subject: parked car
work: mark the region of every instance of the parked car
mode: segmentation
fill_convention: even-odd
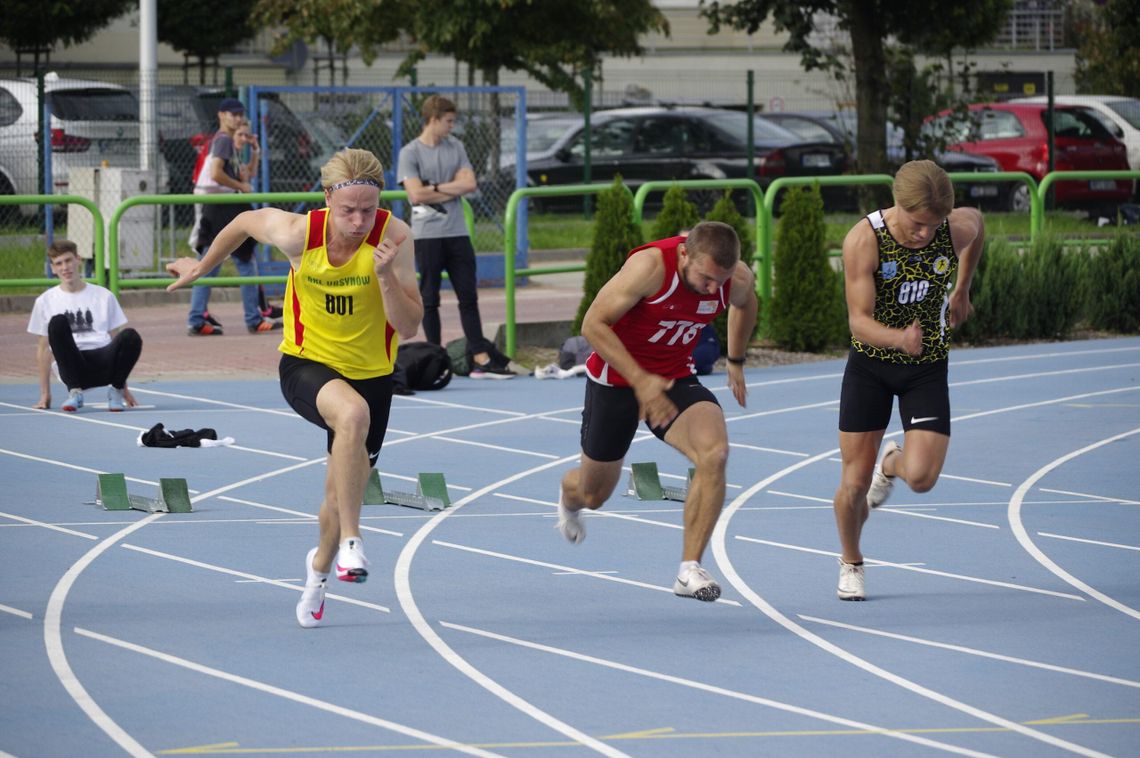
[[[945,139],[948,149],[992,157],[998,161],[1004,171],[1023,171],[1040,181],[1048,171],[1048,130],[1046,105],[1039,103],[989,103],[970,106],[968,114],[964,119],[947,110],[929,119],[924,127],[933,137]],[[1125,146],[1110,133],[1096,116],[1086,108],[1075,106],[1061,106],[1054,109],[1054,170],[1128,170]],[[1132,192],[1132,182],[1123,180],[1068,180],[1053,185],[1057,205],[1097,210],[1127,202]],[[1028,187],[1019,183],[1009,195],[1009,210],[1026,211],[1029,207]]]
[[[646,181],[739,178],[747,176],[747,115],[739,111],[691,107],[636,107],[595,112],[591,118],[591,182],[610,181],[618,173],[634,192]],[[752,176],[763,189],[778,177],[842,174],[846,167],[846,154],[841,148],[829,143],[805,141],[781,127],[757,117],[754,128],[754,168]],[[527,184],[541,186],[581,183],[586,144],[583,119],[577,115],[528,121],[528,153]],[[558,198],[540,204],[544,207],[581,207],[580,198]],[[504,150],[504,168],[513,164],[512,152]],[[709,192],[707,200],[721,193]]]
[[[46,192],[59,194],[68,193],[70,169],[85,166],[131,167],[139,165],[139,109],[137,100],[131,91],[118,85],[104,82],[64,78],[50,72],[45,77],[45,96],[51,112],[50,134],[52,177]],[[36,194],[39,190],[39,154],[40,145],[37,82],[34,78],[0,79],[0,194]],[[8,212],[9,220],[15,212],[32,217],[38,210],[37,206],[27,205]],[[4,218],[4,207],[0,206],[0,219]]]

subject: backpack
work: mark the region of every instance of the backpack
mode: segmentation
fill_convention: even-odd
[[[571,336],[564,341],[559,352],[558,364],[561,369],[568,370],[577,365],[583,365],[591,353],[592,348],[584,336]]]
[[[452,377],[451,361],[446,350],[438,345],[422,341],[404,343],[398,347],[396,361],[395,382],[402,385],[405,389],[418,390],[440,390],[447,386]]]
[[[692,359],[697,375],[706,375],[711,373],[717,361],[721,356],[720,347],[715,325],[709,322],[700,332],[692,354]]]
[[[212,133],[198,133],[189,138],[189,142],[196,152],[196,161],[191,174],[191,184],[196,185],[199,177],[209,155],[210,149],[214,134]]]

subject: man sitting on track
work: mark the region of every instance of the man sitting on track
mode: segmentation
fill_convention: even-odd
[[[676,595],[714,602],[720,595],[720,587],[699,563],[723,505],[728,444],[724,414],[714,395],[697,380],[691,357],[701,329],[728,308],[728,384],[737,402],[744,407],[747,392],[743,372],[746,351],[759,309],[751,269],[740,260],[740,242],[733,228],[720,222],[701,222],[686,236],[652,242],[631,252],[621,270],[602,287],[583,319],[582,333],[595,349],[587,360],[587,385],[581,432],[582,450],[580,466],[567,472],[562,479],[558,527],[567,540],[576,544],[586,537],[579,510],[600,508],[613,492],[622,474],[622,462],[642,419],[653,433],[692,460],[696,469],[685,501],[682,560],[673,588]]]
[[[386,431],[393,390],[392,374],[399,338],[414,338],[424,313],[413,264],[413,240],[408,225],[378,207],[383,178],[381,163],[368,150],[344,149],[333,156],[320,172],[328,208],[298,215],[269,207],[242,213],[221,230],[202,259],[181,258],[166,267],[179,278],[167,290],[184,287],[214,267],[249,237],[277,247],[289,258],[292,267],[286,293],[280,374],[283,396],[300,416],[328,431],[328,458],[324,497],[319,510],[320,540],[306,557],[306,585],[296,609],[298,623],[308,629],[322,621],[326,580],[333,564],[339,581],[364,582],[368,574],[359,528],[360,513],[370,469],[377,460]]]

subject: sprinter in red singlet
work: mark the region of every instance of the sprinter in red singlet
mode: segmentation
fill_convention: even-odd
[[[655,241],[632,251],[620,271],[600,291],[583,319],[582,332],[594,350],[586,362],[588,380],[581,431],[582,452],[579,467],[566,472],[561,483],[558,527],[567,540],[576,544],[586,537],[580,510],[600,508],[613,492],[621,476],[623,459],[642,419],[655,435],[688,457],[696,467],[684,506],[683,557],[673,588],[676,595],[714,602],[720,595],[720,587],[699,563],[723,505],[728,444],[724,414],[714,395],[697,380],[691,356],[701,329],[727,308],[728,312],[728,384],[737,402],[744,407],[746,395],[743,364],[758,312],[753,273],[740,259],[740,242],[733,228],[720,222],[701,222],[687,236]]]

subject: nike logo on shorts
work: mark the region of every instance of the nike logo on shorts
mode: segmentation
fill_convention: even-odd
[[[918,424],[938,420],[938,417],[921,417],[917,418],[912,416],[910,422],[913,426],[913,424]]]

